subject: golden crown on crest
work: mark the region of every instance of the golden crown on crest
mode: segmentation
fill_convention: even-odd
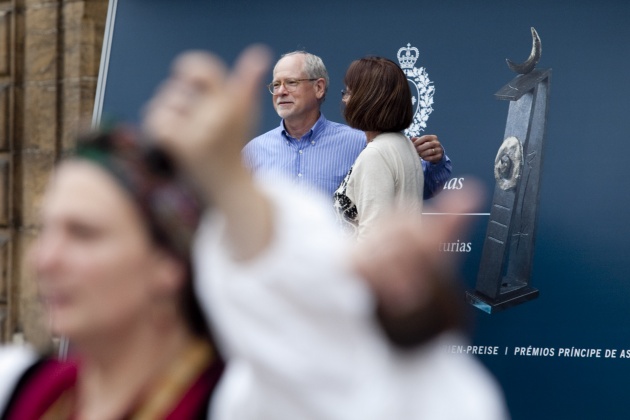
[[[408,42],[407,47],[403,47],[399,49],[397,54],[397,58],[402,69],[409,68],[413,68],[415,64],[419,57],[419,51],[416,47],[412,47]]]

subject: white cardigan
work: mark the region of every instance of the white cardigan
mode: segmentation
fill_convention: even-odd
[[[421,162],[411,141],[401,133],[382,133],[374,138],[359,155],[354,165],[346,187],[346,195],[357,207],[357,226],[356,237],[359,241],[366,236],[379,218],[383,217],[394,206],[405,208],[417,212],[421,212],[423,199],[424,177]]]

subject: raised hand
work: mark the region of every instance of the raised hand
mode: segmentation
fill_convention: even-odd
[[[222,60],[207,52],[186,52],[176,59],[170,75],[147,105],[145,112],[144,128],[148,135],[173,154],[185,168],[198,178],[207,181],[226,176],[234,170],[235,161],[240,161],[240,152],[245,142],[252,137],[259,118],[259,96],[261,81],[270,64],[270,54],[266,47],[256,46],[249,48],[242,53],[232,71],[228,70]]]

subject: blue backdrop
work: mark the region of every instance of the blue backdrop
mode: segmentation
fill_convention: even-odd
[[[626,163],[630,154],[630,82],[630,3],[622,1],[542,1],[468,1],[381,1],[185,0],[125,0],[117,3],[109,63],[102,98],[103,115],[137,121],[141,106],[167,72],[169,64],[178,51],[194,48],[212,49],[230,62],[246,44],[263,41],[279,53],[302,48],[323,57],[331,77],[330,95],[322,108],[328,119],[342,122],[338,95],[344,71],[352,60],[368,54],[383,55],[395,60],[398,49],[410,43],[421,51],[417,66],[424,66],[435,87],[434,104],[426,132],[438,134],[454,164],[455,178],[477,177],[493,191],[493,161],[503,138],[509,102],[495,100],[493,94],[515,76],[505,65],[505,57],[520,62],[528,56],[531,46],[530,26],[536,28],[542,40],[543,55],[538,68],[553,68],[535,253],[531,282],[541,293],[536,300],[490,315],[477,311],[473,341],[476,345],[499,346],[499,354],[479,356],[502,383],[514,419],[627,418],[626,380],[630,375],[630,357],[621,357],[630,347],[630,308],[630,268],[627,259],[630,224],[626,221],[630,200]],[[471,243],[470,252],[464,252],[463,278],[468,288],[474,288],[488,216],[474,216],[473,236],[460,240]],[[268,96],[261,131],[276,127],[279,121]],[[600,357],[565,357],[558,354],[572,348],[600,350]],[[554,356],[526,356],[528,347],[553,350]]]

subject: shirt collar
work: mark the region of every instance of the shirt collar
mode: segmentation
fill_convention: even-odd
[[[316,122],[313,126],[302,138],[309,141],[315,145],[315,139],[319,138],[319,134],[324,130],[327,121],[323,113],[320,112],[320,116]],[[291,140],[292,138],[288,133],[285,128],[284,123],[284,119],[282,119],[280,123],[280,130],[283,136],[286,140]]]

